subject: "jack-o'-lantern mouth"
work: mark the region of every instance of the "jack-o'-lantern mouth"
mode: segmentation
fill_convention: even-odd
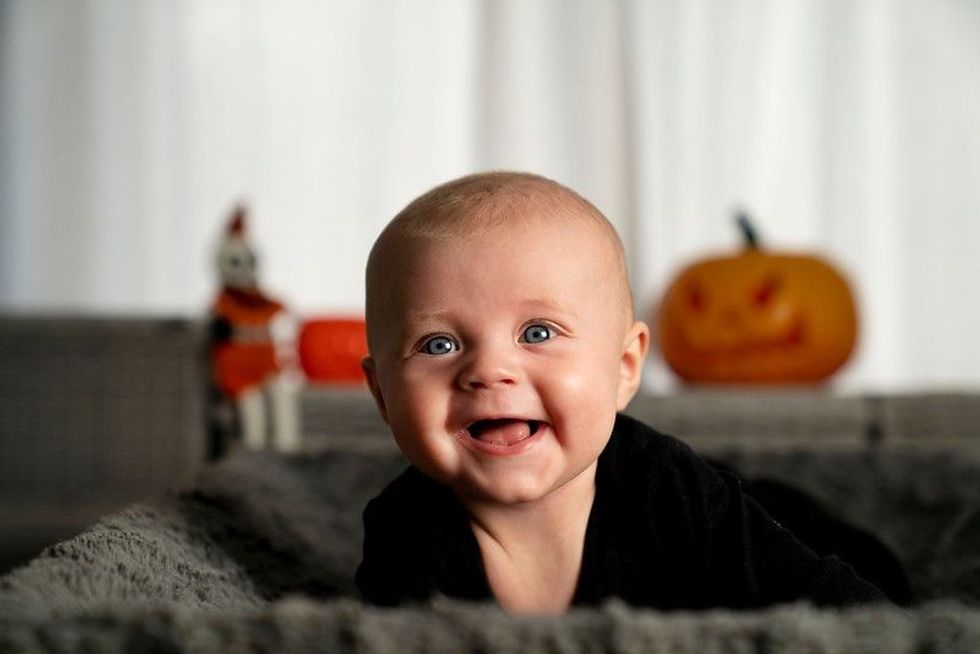
[[[680,329],[678,335],[680,341],[690,353],[699,356],[736,356],[759,355],[777,352],[796,350],[804,346],[806,341],[806,330],[803,319],[797,315],[788,327],[776,334],[758,334],[746,333],[738,334],[726,333],[723,328],[719,328],[714,335],[709,335],[702,331],[696,335],[689,329]]]

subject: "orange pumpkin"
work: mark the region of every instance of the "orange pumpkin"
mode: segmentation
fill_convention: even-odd
[[[740,254],[703,259],[687,267],[671,282],[654,317],[661,353],[672,370],[686,381],[720,383],[796,383],[817,382],[828,378],[846,362],[854,349],[858,331],[857,310],[848,282],[831,264],[812,254],[773,253],[761,250],[747,216],[737,217],[748,247]]]
[[[360,365],[361,359],[368,353],[365,323],[360,319],[331,318],[305,321],[300,331],[298,346],[300,362],[307,379],[313,382],[351,384],[360,384],[366,381]]]

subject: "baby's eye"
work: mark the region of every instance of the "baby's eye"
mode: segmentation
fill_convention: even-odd
[[[459,350],[459,344],[452,338],[445,336],[435,336],[425,341],[422,345],[420,349],[424,354],[437,355],[445,354]]]
[[[553,330],[548,326],[540,324],[535,324],[526,328],[523,332],[520,340],[523,342],[532,344],[544,342],[554,336]]]

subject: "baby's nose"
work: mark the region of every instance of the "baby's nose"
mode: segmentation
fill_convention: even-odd
[[[463,389],[470,390],[483,389],[516,384],[518,378],[516,360],[499,347],[484,347],[472,351],[459,377],[459,384]]]

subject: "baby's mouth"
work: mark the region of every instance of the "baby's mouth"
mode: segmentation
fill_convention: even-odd
[[[465,430],[469,437],[485,443],[501,446],[511,446],[536,434],[542,425],[541,421],[510,418],[495,419],[479,420],[469,425]]]

